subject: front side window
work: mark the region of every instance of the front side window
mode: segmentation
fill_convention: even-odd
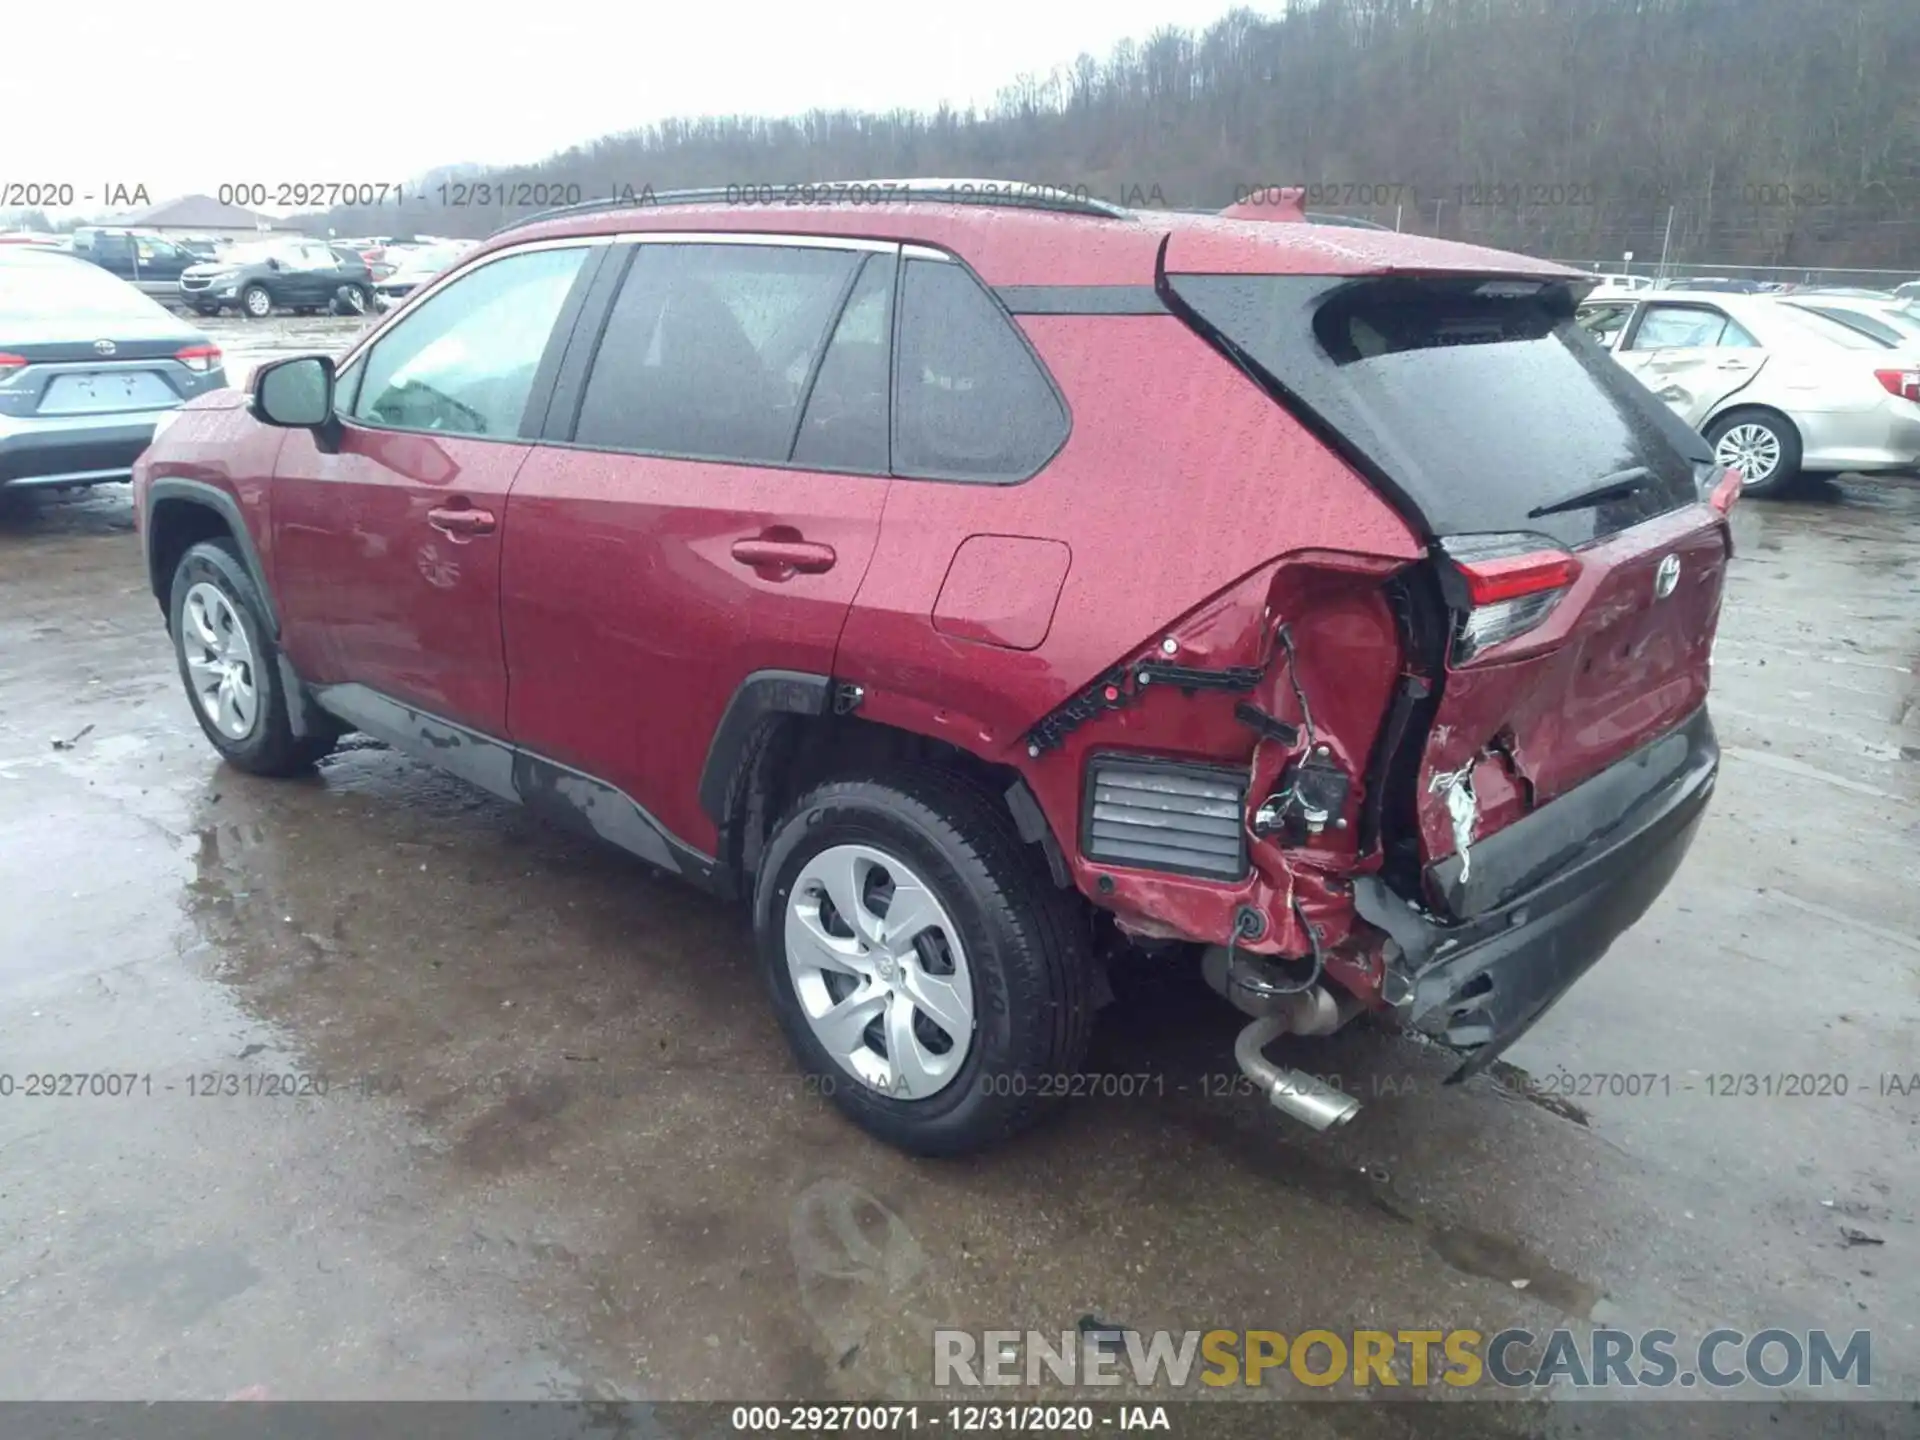
[[[963,266],[949,261],[910,259],[903,274],[894,403],[893,468],[896,475],[1009,484],[1034,474],[1066,438],[1068,416],[1045,374],[1006,313]]]
[[[503,438],[518,437],[538,367],[571,287],[588,252],[584,246],[525,252],[486,263],[425,299],[374,345],[363,367],[350,417],[381,427]]]
[[[831,325],[863,256],[858,251],[765,244],[639,244],[612,310],[585,388],[573,440],[584,446],[751,463],[782,463],[788,460],[806,390]]]
[[[1602,343],[1610,347],[1614,344],[1630,317],[1632,309],[1630,304],[1623,303],[1587,306],[1581,309],[1577,314],[1578,324]]]

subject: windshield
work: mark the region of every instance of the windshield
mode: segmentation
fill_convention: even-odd
[[[51,256],[34,256],[0,264],[0,318],[61,319],[149,319],[168,313],[131,286],[88,261]]]

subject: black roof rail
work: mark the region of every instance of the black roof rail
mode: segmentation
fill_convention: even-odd
[[[791,186],[734,185],[701,187],[655,192],[645,190],[545,209],[508,222],[489,233],[489,239],[538,222],[614,210],[702,204],[775,205],[788,191],[800,191],[802,205],[846,202],[880,204],[914,201],[1037,210],[1130,220],[1136,215],[1128,208],[1053,185],[998,179],[913,177],[801,183]]]

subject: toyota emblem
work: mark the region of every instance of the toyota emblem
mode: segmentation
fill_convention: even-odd
[[[116,352],[116,344],[111,339],[101,339],[94,342],[93,347],[97,353],[104,355],[111,355]]]
[[[1656,600],[1668,598],[1677,588],[1682,567],[1677,555],[1669,554],[1661,560],[1657,570],[1654,585],[1654,593]]]

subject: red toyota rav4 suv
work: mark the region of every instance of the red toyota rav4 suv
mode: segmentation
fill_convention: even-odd
[[[880,181],[769,208],[691,192],[640,208],[578,207],[510,227],[415,295],[338,359],[295,357],[186,407],[142,459],[135,481],[146,562],[199,724],[230,763],[266,775],[307,768],[348,729],[366,732],[719,893],[748,900],[772,1001],[800,1062],[860,1125],[909,1150],[950,1153],[997,1141],[1031,1120],[1084,1058],[1106,954],[1130,944],[1187,964],[1250,1015],[1237,1058],[1277,1107],[1321,1127],[1348,1119],[1355,1103],[1261,1053],[1279,1033],[1323,1033],[1368,1007],[1422,1028],[1484,1065],[1536,1020],[1650,904],[1683,859],[1714,784],[1719,757],[1704,703],[1738,479],[1574,323],[1584,276],[1527,258],[1409,236],[1309,225],[1287,205],[1216,216],[1139,212],[1006,186]]]

